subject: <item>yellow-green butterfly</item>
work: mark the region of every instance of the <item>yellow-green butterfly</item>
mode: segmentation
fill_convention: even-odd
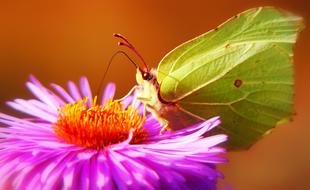
[[[140,89],[139,100],[144,102],[148,110],[154,114],[163,125],[173,130],[183,128],[189,124],[216,116],[220,116],[222,122],[221,126],[215,129],[212,133],[225,133],[230,137],[227,146],[231,149],[242,149],[247,148],[268,132],[275,126],[288,120],[293,115],[293,88],[294,84],[292,58],[292,49],[298,34],[303,28],[302,18],[270,7],[261,7],[248,10],[235,16],[216,28],[179,46],[166,55],[159,64],[157,70],[150,70],[145,63],[143,68],[138,68],[136,78]],[[115,35],[124,40],[119,44],[133,49],[141,57],[130,43],[120,35]]]

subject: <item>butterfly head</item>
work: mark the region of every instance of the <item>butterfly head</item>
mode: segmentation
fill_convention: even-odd
[[[136,77],[136,79],[137,83],[143,86],[146,84],[148,84],[156,87],[156,90],[158,85],[156,75],[156,71],[152,69],[153,70],[147,71],[140,69],[142,68],[137,68]]]
[[[141,77],[142,75],[143,80],[150,81],[154,78],[154,75],[149,71],[145,71],[139,68],[139,69],[141,73]]]

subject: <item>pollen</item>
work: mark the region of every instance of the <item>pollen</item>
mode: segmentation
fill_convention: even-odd
[[[71,104],[67,104],[60,108],[58,112],[58,119],[54,126],[54,130],[58,137],[68,143],[99,150],[107,146],[121,142],[127,139],[132,129],[133,136],[130,144],[135,144],[143,141],[146,137],[146,132],[142,127],[146,119],[145,116],[139,115],[137,109],[131,106],[129,106],[125,109],[123,104],[118,101],[107,100],[103,105],[96,104],[96,98],[90,102],[90,107],[88,104],[88,99],[86,98]]]

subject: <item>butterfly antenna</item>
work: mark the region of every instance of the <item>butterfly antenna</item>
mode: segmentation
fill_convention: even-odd
[[[120,39],[124,41],[125,42],[119,42],[118,45],[120,46],[124,46],[130,49],[139,57],[143,64],[147,72],[149,72],[150,71],[148,66],[145,61],[141,55],[136,49],[125,37],[120,34],[113,34],[114,36],[115,37]]]
[[[101,91],[103,84],[105,78],[107,74],[112,62],[117,55],[122,54],[126,57],[127,57],[130,62],[137,68],[139,68],[137,64],[123,51],[119,50],[120,51],[115,52],[111,57],[108,63],[108,65],[101,80],[97,91],[97,94],[98,96]]]

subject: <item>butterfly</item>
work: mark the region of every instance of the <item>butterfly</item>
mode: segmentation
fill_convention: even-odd
[[[163,130],[168,129],[173,130],[182,129],[190,124],[216,116],[220,116],[222,122],[220,126],[212,131],[212,133],[225,133],[230,137],[226,145],[229,149],[247,149],[258,140],[271,131],[274,126],[289,121],[293,114],[294,78],[292,59],[293,53],[292,49],[303,26],[302,18],[272,7],[260,7],[247,10],[237,15],[210,31],[180,45],[167,54],[160,62],[157,69],[150,69],[141,56],[127,39],[118,34],[114,35],[121,39],[120,45],[126,46],[133,50],[142,60],[145,64],[141,68],[137,66],[136,78],[139,89],[139,100],[145,104],[147,110],[151,112],[163,126]]]

